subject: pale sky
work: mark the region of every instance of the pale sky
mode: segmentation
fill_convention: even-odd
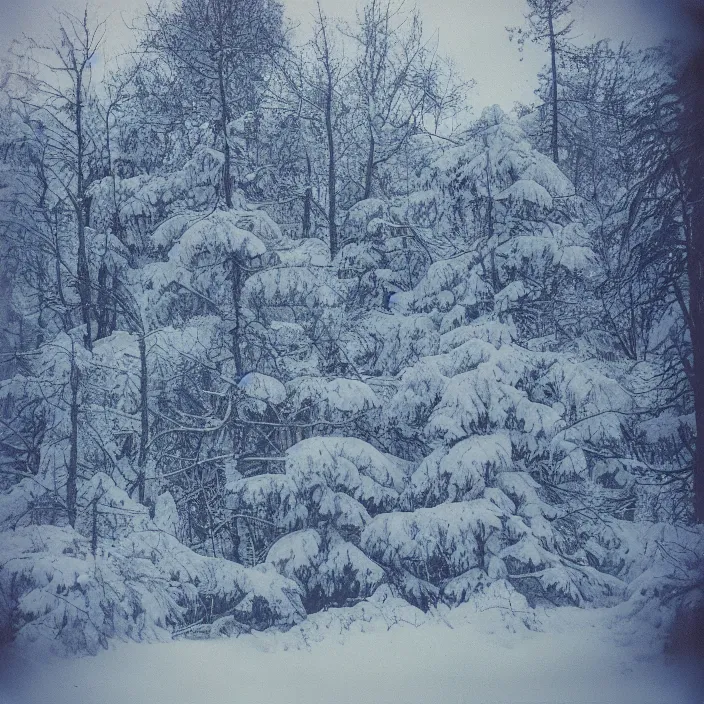
[[[525,0],[417,0],[426,31],[438,33],[441,52],[454,60],[463,78],[476,80],[476,86],[470,97],[476,115],[486,105],[497,103],[509,110],[515,101],[531,102],[536,84],[536,75],[546,59],[545,53],[532,45],[526,47],[522,61],[516,46],[509,42],[505,26],[522,24],[526,5]],[[672,34],[673,14],[663,12],[668,0],[577,0],[578,6],[574,10],[576,32],[585,44],[595,38],[609,37],[614,40],[631,40],[637,47],[655,43],[664,36]],[[52,7],[75,12],[82,12],[86,0],[0,0],[0,42],[7,47],[11,39],[25,33],[39,36],[52,28],[50,18]],[[98,16],[108,16],[108,52],[130,44],[130,31],[125,25],[145,10],[147,0],[90,0],[90,7],[96,8]],[[287,16],[300,26],[299,35],[305,37],[316,7],[316,0],[284,0]],[[353,20],[355,0],[320,0],[324,13]],[[678,0],[669,0],[673,7]]]

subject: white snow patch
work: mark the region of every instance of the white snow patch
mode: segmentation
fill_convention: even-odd
[[[468,604],[414,621],[411,606],[401,611],[389,596],[384,603],[369,601],[352,608],[327,611],[308,618],[306,632],[300,626],[286,634],[264,633],[227,640],[178,642],[147,645],[121,644],[93,658],[36,662],[8,659],[0,676],[0,700],[5,704],[159,704],[368,704],[426,704],[431,701],[446,704],[694,704],[702,699],[697,696],[698,674],[624,641],[613,611],[566,608],[538,614],[538,631],[512,626],[495,611]]]

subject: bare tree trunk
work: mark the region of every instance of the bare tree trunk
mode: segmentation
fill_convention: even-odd
[[[117,274],[113,272],[111,285],[112,299],[113,303],[110,312],[110,319],[109,324],[111,332],[117,329],[117,315],[118,311],[117,300],[117,294],[119,286],[119,282]]]
[[[491,165],[488,144],[485,139],[485,145],[487,148],[485,174],[486,172],[487,202],[487,208],[486,212],[487,224],[487,240],[491,240],[494,235],[495,226],[494,221],[494,200],[491,185]],[[495,247],[490,248],[490,261],[492,286],[495,292],[499,290],[499,279],[495,253]]]
[[[91,313],[91,285],[87,254],[85,230],[85,186],[83,172],[83,163],[85,146],[84,141],[82,107],[82,71],[78,71],[76,75],[75,102],[75,122],[77,146],[76,159],[77,175],[76,190],[75,213],[77,221],[78,248],[77,259],[77,286],[83,323],[86,327],[85,345],[88,350],[92,350]]]
[[[332,260],[336,256],[338,249],[338,236],[336,218],[336,161],[334,135],[333,104],[335,85],[335,70],[333,66],[332,52],[327,31],[327,21],[318,2],[318,24],[322,41],[320,48],[320,60],[325,70],[324,99],[324,119],[326,131],[328,154],[328,223],[330,256]]]
[[[92,519],[91,542],[91,554],[95,557],[97,552],[98,536],[98,499],[97,494],[92,503]]]
[[[44,272],[41,266],[39,266],[37,272],[38,292],[38,314],[37,323],[38,329],[35,349],[39,349],[45,340],[44,331],[46,327],[46,323],[44,319],[45,301],[45,296],[44,291],[46,286]]]
[[[80,372],[76,364],[75,351],[72,346],[71,355],[70,384],[71,397],[70,408],[70,436],[69,459],[67,468],[66,501],[68,520],[71,527],[75,527],[77,512],[77,476],[78,454],[78,413],[79,409],[78,396],[80,381]]]
[[[332,259],[336,256],[338,248],[338,237],[336,219],[336,168],[332,113],[332,96],[333,90],[332,79],[328,68],[328,79],[326,95],[325,112],[325,119],[328,147],[328,206],[329,234],[330,257]]]
[[[369,130],[370,139],[365,170],[364,200],[371,197],[375,154],[375,140],[372,126],[370,121]]]
[[[138,457],[138,500],[141,504],[145,504],[145,496],[147,449],[149,438],[148,393],[148,374],[146,348],[146,339],[143,331],[139,338],[140,370],[140,439]]]
[[[224,144],[223,147],[224,160],[223,171],[223,178],[225,202],[228,208],[232,208],[232,188],[231,165],[231,154],[227,132],[227,127],[230,119],[225,86],[224,75],[223,55],[221,49],[218,65],[218,77],[220,101],[223,139]]]
[[[110,314],[109,303],[108,280],[108,269],[104,262],[100,266],[98,273],[98,288],[96,304],[97,314],[97,325],[96,340],[107,337],[110,333]]]
[[[311,231],[312,192],[312,167],[309,153],[306,150],[306,186],[304,195],[302,233],[304,238],[310,237]]]
[[[242,377],[244,373],[241,350],[241,300],[242,282],[242,269],[237,257],[233,256],[231,265],[232,293],[234,316],[234,324],[231,332],[233,340],[232,345],[232,350],[235,366],[236,378],[238,382]]]
[[[556,41],[553,23],[552,9],[548,15],[549,36],[551,59],[551,78],[552,76],[551,97],[552,120],[551,131],[551,142],[552,160],[557,164],[559,163],[558,140],[558,92],[557,88]]]
[[[61,311],[61,317],[64,330],[70,330],[73,326],[71,311],[65,298],[61,266],[61,260],[60,247],[58,235],[58,214],[55,214],[55,228],[53,233],[55,253],[54,262],[57,292],[59,300],[62,306]]]

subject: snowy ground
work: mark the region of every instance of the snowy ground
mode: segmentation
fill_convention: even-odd
[[[701,704],[704,701],[701,673],[656,656],[657,647],[649,639],[634,640],[633,628],[620,626],[613,610],[562,609],[539,617],[542,632],[507,628],[496,614],[462,613],[461,609],[418,626],[403,624],[387,629],[382,622],[366,623],[364,634],[354,625],[349,633],[336,614],[319,614],[304,631],[239,637],[238,639],[121,645],[90,659],[22,663],[18,659],[5,660],[0,688],[1,704]],[[302,647],[302,632],[319,634]],[[314,627],[327,625],[325,640],[315,640],[322,631]]]

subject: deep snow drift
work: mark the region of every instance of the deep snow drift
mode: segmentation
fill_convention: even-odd
[[[537,612],[532,631],[506,612],[465,606],[428,617],[419,612],[397,612],[399,622],[418,616],[418,622],[389,625],[387,611],[367,605],[367,616],[344,609],[318,613],[286,634],[264,633],[218,641],[185,641],[163,644],[122,644],[95,657],[31,663],[8,659],[4,664],[0,692],[1,704],[275,704],[429,704],[701,704],[704,680],[694,666],[673,662],[658,653],[657,639],[619,618],[619,609],[582,610],[573,608]]]

